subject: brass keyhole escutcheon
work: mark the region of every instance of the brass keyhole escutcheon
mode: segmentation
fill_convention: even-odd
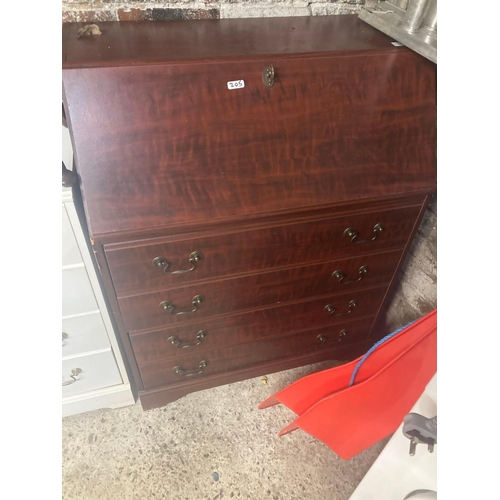
[[[273,66],[272,64],[270,65],[265,67],[262,72],[262,80],[266,87],[270,88],[274,85],[275,81],[275,71]]]

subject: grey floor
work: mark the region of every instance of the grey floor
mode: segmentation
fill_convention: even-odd
[[[308,373],[334,365],[334,363],[324,363],[268,375],[266,384],[258,378],[191,394],[163,408],[143,412],[139,404],[121,409],[100,410],[63,419],[63,498],[85,500],[146,499],[213,500],[217,499],[288,500],[297,499],[320,500],[347,500],[382,449],[385,443],[380,443],[348,461],[343,461],[324,445],[300,430],[281,438],[276,435],[295,415],[282,405],[262,410],[257,409],[258,404],[268,396]]]
[[[382,449],[386,441],[379,443],[348,461],[343,461],[324,445],[300,430],[279,439],[276,435],[295,415],[283,406],[257,411],[258,404],[268,396],[308,373],[329,367],[335,363],[323,363],[269,375],[265,384],[258,378],[191,394],[163,408],[144,412],[139,403],[134,406],[112,410],[100,410],[63,419],[63,500],[96,500],[160,499],[185,500],[247,499],[258,500],[347,500]],[[388,313],[388,321],[395,328],[421,316],[436,307],[436,199],[430,204],[400,276],[397,294]]]

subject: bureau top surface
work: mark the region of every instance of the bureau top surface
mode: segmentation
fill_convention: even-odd
[[[98,24],[103,35],[78,38],[77,32],[85,23],[68,23],[63,25],[62,53],[63,69],[116,66],[129,66],[188,61],[201,61],[271,55],[304,54],[345,51],[362,51],[399,50],[391,44],[391,39],[352,15],[344,16],[332,16],[242,19],[183,21],[105,22]]]

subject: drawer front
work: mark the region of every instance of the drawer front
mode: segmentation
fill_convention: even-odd
[[[85,313],[98,310],[98,306],[94,294],[87,272],[85,268],[63,269],[62,276],[62,315],[67,316]]]
[[[344,53],[314,58],[284,58],[268,57],[256,60],[142,66],[132,72],[129,67],[82,69],[64,72],[65,96],[71,119],[75,150],[93,235],[190,223],[205,224],[217,219],[237,220],[248,216],[403,193],[435,189],[436,89],[436,66],[413,53],[388,51],[384,53],[345,57]],[[269,89],[262,82],[262,71],[272,63],[276,73],[275,85]],[[229,91],[226,82],[243,79],[246,87]]]
[[[219,315],[274,305],[283,302],[296,301],[320,295],[341,293],[350,288],[355,296],[360,287],[390,282],[401,255],[400,250],[392,252],[365,256],[294,268],[208,283],[201,283],[176,289],[124,298],[118,300],[127,329],[133,331],[195,321]],[[345,276],[343,280],[339,277],[338,272]]]
[[[178,325],[167,329],[150,332],[131,334],[130,337],[138,364],[164,359],[178,358],[192,353],[197,355],[212,349],[218,349],[272,337],[282,336],[315,328],[319,329],[326,327],[341,330],[339,326],[348,320],[362,318],[375,315],[386,291],[386,286],[373,289],[360,291],[356,294],[348,293],[337,296],[304,301],[220,318],[215,318],[184,325]],[[348,304],[354,298],[359,302],[349,315],[337,316],[326,313],[325,306],[329,304],[339,308]]]
[[[420,205],[396,209],[310,221],[250,230],[203,236],[165,239],[159,243],[125,247],[117,245],[106,245],[105,250],[114,285],[118,295],[142,291],[150,291],[206,279],[213,279],[240,273],[264,271],[279,267],[319,261],[400,247],[406,244],[420,210]],[[352,228],[360,234],[355,238],[343,234],[347,228]],[[382,223],[383,231],[375,234],[373,228]],[[358,240],[370,240],[359,244]]]
[[[66,266],[78,264],[83,262],[80,252],[66,209],[63,204],[62,209],[62,266]]]
[[[72,356],[92,351],[108,348],[110,347],[108,336],[100,313],[88,314],[90,315],[79,316],[62,320],[62,330],[63,334],[62,349],[62,356]]]
[[[202,377],[249,367],[253,365],[301,354],[306,354],[322,350],[331,350],[334,358],[335,348],[346,343],[353,342],[366,338],[374,318],[357,321],[345,322],[334,328],[327,327],[289,335],[283,337],[271,338],[232,347],[211,350],[201,354],[193,354],[181,357],[174,360],[167,360],[139,366],[140,373],[146,390],[166,385],[185,381],[197,377]],[[338,334],[344,330],[349,331],[348,335]]]
[[[62,363],[62,383],[72,382],[71,384],[62,387],[62,397],[74,395],[120,384],[122,380],[113,354],[111,351],[65,360]],[[76,377],[76,382],[71,377],[72,369],[78,369],[82,371]]]

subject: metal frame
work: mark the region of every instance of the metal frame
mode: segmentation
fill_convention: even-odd
[[[380,0],[376,1],[368,1],[360,11],[359,18],[416,52],[437,64],[437,0],[409,0],[407,10],[402,9],[389,1]]]

